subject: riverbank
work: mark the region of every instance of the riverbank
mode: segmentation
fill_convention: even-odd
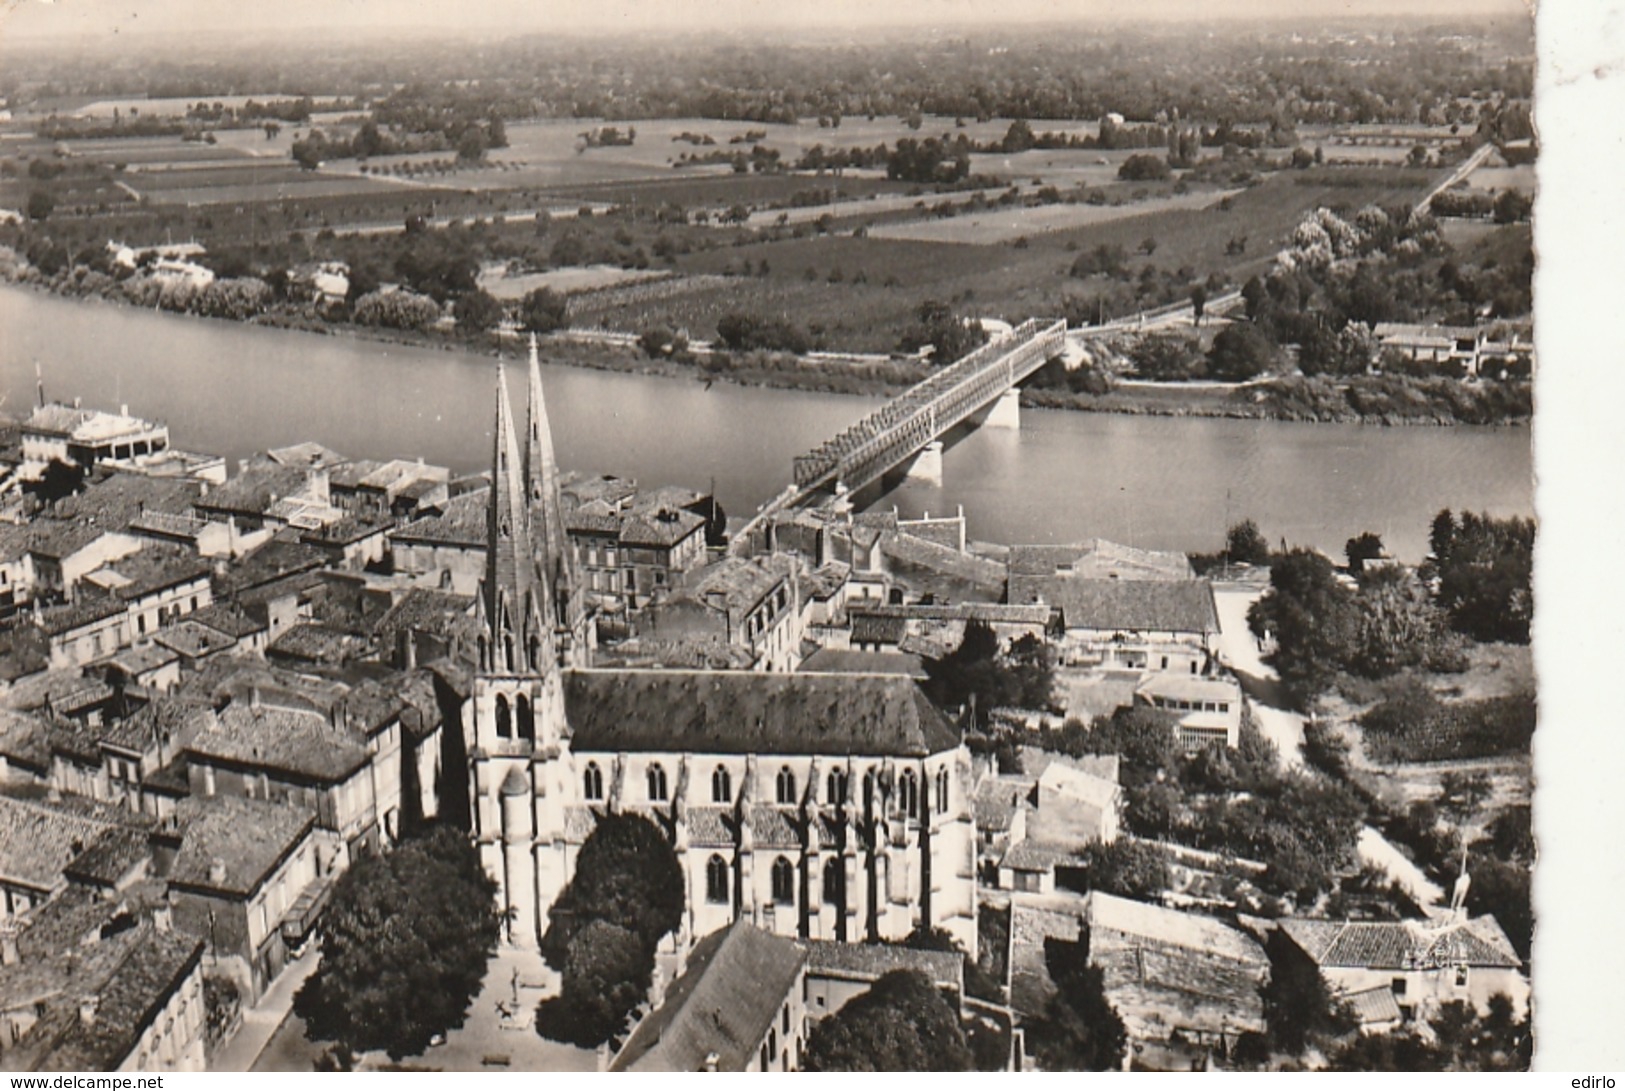
[[[1530,383],[1467,383],[1453,379],[1368,376],[1350,380],[1292,377],[1232,387],[1173,383],[1136,383],[1111,386],[1103,393],[1027,387],[1021,400],[1027,407],[1144,416],[1197,417],[1318,423],[1395,425],[1527,424],[1533,415]],[[890,397],[927,377],[929,366],[911,359],[820,359],[763,351],[652,356],[635,343],[548,335],[541,340],[541,354],[546,363],[622,373],[821,393]],[[471,335],[433,328],[417,330],[361,325],[324,316],[313,304],[259,304],[257,313],[200,313],[188,309],[173,313],[237,321],[249,325],[449,351],[498,354],[519,351],[520,341],[485,331]],[[30,267],[0,262],[0,276],[13,286],[74,300],[94,299],[134,307],[121,282],[99,274],[45,277]]]

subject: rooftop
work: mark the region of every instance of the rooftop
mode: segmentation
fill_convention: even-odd
[[[68,801],[53,802],[48,799],[28,799],[0,793],[0,879],[42,891],[50,890],[61,882],[64,870],[72,860],[92,845],[103,833],[120,825],[110,820],[104,811],[73,805]]]
[[[333,727],[325,716],[315,712],[280,707],[233,702],[218,714],[208,729],[199,733],[188,746],[189,755],[239,766],[266,769],[318,784],[341,782],[367,764],[369,757],[364,743],[351,732]]]
[[[314,469],[331,469],[345,464],[348,460],[343,456],[314,441],[307,441],[299,444],[268,450],[267,459],[280,465]]]
[[[1050,604],[1060,610],[1065,628],[1149,632],[1218,633],[1219,625],[1210,582],[1203,580],[1129,580],[1046,577],[1010,577],[1009,596],[1011,602]]]
[[[660,508],[655,510],[635,511],[625,516],[620,523],[619,539],[624,545],[670,548],[703,529],[705,520],[703,516],[682,509]]]
[[[176,813],[182,830],[181,844],[169,876],[172,885],[238,895],[251,895],[309,833],[315,822],[313,813],[298,807],[231,796],[189,797],[179,802]],[[215,864],[223,865],[224,877],[215,878],[210,871]]]
[[[1268,963],[1263,951],[1256,942],[1241,932],[1212,918],[1119,897],[1097,891],[1089,895],[1088,923],[1092,934],[1104,929],[1237,961],[1262,965]]]
[[[745,1071],[752,1062],[758,1045],[766,1036],[808,958],[807,947],[792,940],[767,933],[742,920],[701,940],[690,953],[685,971],[670,985],[663,1003],[640,1022],[610,1067],[612,1071],[694,1072],[704,1070],[713,1053],[718,1071]]]
[[[163,428],[161,424],[130,416],[57,403],[49,403],[35,409],[23,426],[25,432],[63,436],[79,442],[96,443],[147,432]]]
[[[914,970],[923,973],[939,988],[962,989],[964,955],[960,953],[918,949],[888,944],[847,943],[827,941],[810,941],[808,945],[807,973],[816,976],[834,976],[874,980],[893,970]]]
[[[201,494],[201,483],[190,479],[157,477],[126,473],[115,473],[92,483],[81,493],[62,500],[54,513],[57,518],[80,521],[108,529],[123,529],[131,525],[145,512],[174,515],[188,513]]]
[[[446,501],[438,510],[412,520],[391,533],[391,538],[398,541],[434,543],[484,548],[487,536],[487,509],[489,505],[489,488],[458,495]]]
[[[227,514],[263,516],[280,500],[304,491],[307,486],[308,474],[305,468],[266,461],[249,463],[237,476],[212,489],[194,504],[199,510]]]
[[[923,756],[958,747],[961,737],[909,678],[877,675],[616,670],[568,672],[565,676],[566,709],[577,751],[651,751],[660,752]]]
[[[1469,920],[1439,922],[1425,921],[1376,922],[1282,919],[1279,928],[1319,966],[1399,970],[1458,964],[1514,969],[1521,964],[1495,918],[1487,916]]]
[[[1018,545],[1010,548],[1007,564],[1010,576],[1050,576],[1061,574],[1090,579],[1112,578],[1130,580],[1163,579],[1192,579],[1195,572],[1185,554],[1141,549],[1098,538],[1078,543],[1059,545]]]

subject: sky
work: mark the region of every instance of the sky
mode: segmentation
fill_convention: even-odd
[[[0,0],[0,37],[26,38],[105,37],[113,34],[207,32],[250,34],[270,30],[329,30],[351,34],[365,30],[411,31],[434,30],[485,32],[501,30],[532,32],[558,29],[585,32],[674,27],[701,29],[711,26],[857,28],[884,25],[937,25],[1066,21],[1076,19],[1171,19],[1298,16],[1319,19],[1390,14],[1486,15],[1527,11],[1523,0],[1139,0],[1127,6],[1120,0],[822,0],[812,3],[777,0],[469,0],[451,5],[441,0],[280,0],[250,4],[237,0]]]

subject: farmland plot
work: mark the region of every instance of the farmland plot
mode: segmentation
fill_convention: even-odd
[[[1154,216],[1163,213],[1207,208],[1242,191],[1233,190],[1224,192],[1203,192],[1157,198],[1123,205],[1055,204],[1021,208],[993,209],[941,219],[880,225],[870,228],[870,235],[877,238],[949,243],[995,244],[1037,234],[1097,226],[1120,220]]]

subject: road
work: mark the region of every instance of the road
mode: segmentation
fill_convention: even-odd
[[[1303,766],[1302,748],[1305,719],[1286,707],[1277,675],[1262,659],[1257,640],[1248,629],[1246,617],[1249,606],[1263,594],[1264,585],[1217,584],[1214,595],[1220,621],[1219,660],[1236,675],[1248,697],[1262,733],[1276,745],[1281,760],[1287,768]]]
[[[1414,210],[1418,213],[1426,212],[1433,198],[1464,179],[1481,166],[1495,149],[1492,144],[1485,144],[1480,147],[1441,183],[1436,186],[1416,205]]]

